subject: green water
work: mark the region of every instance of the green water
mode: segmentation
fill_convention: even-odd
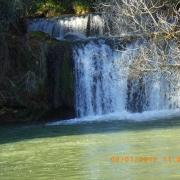
[[[47,127],[41,125],[35,126],[12,126],[0,127],[0,180],[75,180],[149,180],[153,179],[162,180],[166,180],[180,179],[180,164],[179,160],[180,154],[180,120],[174,120],[138,123],[126,122],[115,122],[93,123],[69,126]],[[135,161],[124,161],[112,162],[111,158],[114,156],[119,157],[145,157],[149,156],[157,158],[155,162]]]

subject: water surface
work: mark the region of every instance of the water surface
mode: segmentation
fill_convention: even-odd
[[[179,142],[180,136],[180,119],[171,119],[167,120],[162,120],[146,122],[125,122],[121,121],[105,122],[96,122],[83,124],[49,127],[40,125],[36,126],[5,126],[0,128],[0,180],[15,180],[13,179],[24,180],[28,179],[45,180],[53,179],[58,180],[117,180],[122,179],[133,180],[156,179],[161,180],[166,180],[180,179],[180,162],[178,157],[180,157],[180,146]],[[154,157],[158,160],[154,162],[144,162],[120,161],[111,161],[115,157],[123,158],[126,157]]]

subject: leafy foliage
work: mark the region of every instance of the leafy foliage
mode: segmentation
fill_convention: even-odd
[[[35,1],[36,0],[32,1],[31,11],[31,15],[37,15],[50,16],[54,16],[64,14],[83,14],[88,12],[93,9],[93,3],[97,0],[41,0]]]

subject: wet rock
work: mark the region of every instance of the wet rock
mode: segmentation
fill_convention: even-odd
[[[65,40],[69,40],[73,41],[78,40],[82,40],[86,39],[86,36],[82,34],[78,33],[66,33],[64,37]]]

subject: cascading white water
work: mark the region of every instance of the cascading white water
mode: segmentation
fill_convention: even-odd
[[[90,29],[89,32],[89,36],[92,36],[103,35],[105,30],[105,24],[104,20],[100,15],[96,14],[90,14],[89,17],[89,25]]]
[[[98,43],[91,42],[86,45],[82,48],[78,48],[75,54],[76,83],[76,101],[77,113],[80,117],[92,115],[99,115],[117,111],[121,111],[125,110],[126,106],[127,92],[128,64],[132,56],[132,51],[124,51],[124,53],[115,52],[107,45],[103,41],[99,41]],[[121,58],[121,61],[118,59]]]
[[[86,34],[88,20],[88,16],[84,16],[86,17],[68,17],[64,18],[48,19],[36,19],[29,23],[28,30],[31,31],[41,31],[49,34],[50,36],[58,38],[63,39],[64,35],[68,32],[77,32],[81,33]]]
[[[180,107],[180,92],[179,88],[180,82],[180,77],[178,72],[171,80],[166,79],[165,75],[159,72],[151,72],[137,78],[130,78],[130,68],[136,55],[138,52],[139,43],[131,43],[124,49],[119,51],[113,50],[104,40],[98,40],[94,41],[92,40],[80,46],[76,46],[74,50],[74,55],[76,78],[76,107],[77,115],[80,117],[109,114],[109,113],[134,112],[166,110],[176,109]],[[176,81],[175,84],[170,81]]]
[[[65,35],[66,34],[70,32],[73,33],[80,33],[88,36],[91,35],[91,36],[95,35],[97,36],[98,34],[101,35],[103,34],[104,24],[104,22],[100,15],[96,14],[88,14],[90,15],[80,16],[72,16],[53,18],[48,18],[50,19],[43,18],[35,19],[29,22],[28,25],[28,31],[41,31],[47,33],[51,36],[59,39],[63,39]]]

